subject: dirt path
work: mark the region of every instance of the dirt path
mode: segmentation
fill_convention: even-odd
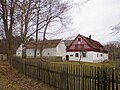
[[[46,85],[42,83],[31,79],[26,77],[25,76],[20,74],[11,67],[8,63],[4,62],[1,62],[0,60],[0,90],[55,90],[57,89],[53,89],[53,88]]]

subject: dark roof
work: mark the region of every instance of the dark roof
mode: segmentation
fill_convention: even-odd
[[[82,37],[86,40],[88,44],[94,48],[97,48],[102,47],[104,46],[97,41],[90,38],[86,37],[82,35],[80,36]]]
[[[63,40],[66,46],[69,46],[72,42],[74,40]]]
[[[61,39],[55,39],[53,40],[45,40],[44,42],[44,46],[42,47],[47,48],[54,48],[60,43]],[[34,41],[30,41],[26,43],[26,47],[27,49],[34,48],[35,48],[36,42]],[[38,41],[37,44],[38,46],[36,47],[40,48],[43,41]]]
[[[79,35],[84,38],[90,46],[96,50],[100,51],[101,52],[108,52],[101,43],[88,37],[86,37],[82,35]]]

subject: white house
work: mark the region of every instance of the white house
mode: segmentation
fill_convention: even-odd
[[[44,44],[44,48],[42,52],[42,55],[45,56],[58,56],[62,57],[62,60],[71,61],[76,61],[93,62],[100,62],[106,60],[108,60],[108,51],[104,48],[105,47],[98,42],[98,41],[91,39],[91,35],[90,37],[86,37],[79,34],[74,40],[64,40],[64,41],[60,39],[49,40],[45,40]],[[26,56],[29,57],[34,57],[35,45],[35,41],[31,41],[26,44]],[[16,52],[16,56],[22,56],[22,45],[20,45],[20,46],[17,50]],[[39,41],[38,44],[37,56],[40,56],[40,52],[39,49],[42,41]]]
[[[44,48],[42,52],[42,55],[45,56],[57,56],[62,57],[62,60],[65,60],[66,55],[65,57],[66,53],[66,47],[63,41],[64,40],[59,39],[55,39],[53,40],[45,40],[44,44]],[[35,42],[33,41],[29,42],[26,44],[26,56],[29,57],[34,57],[35,46]],[[16,56],[22,56],[22,45],[19,45],[21,46],[17,49],[16,53]],[[38,43],[37,56],[40,56],[40,50],[39,52],[40,48],[39,50],[42,41],[39,41]]]
[[[91,40],[91,35],[89,38],[81,35],[79,34],[73,41],[69,41],[72,43],[66,43],[66,48],[67,46],[66,53],[66,60],[69,61],[76,61],[91,62],[100,62],[106,60],[108,60],[108,52],[104,47],[104,46],[99,43],[99,42],[92,39]]]

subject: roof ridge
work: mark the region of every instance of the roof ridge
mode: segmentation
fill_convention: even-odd
[[[89,44],[90,45],[94,48],[98,49],[96,45],[92,44],[91,45],[91,40],[93,40],[94,42],[94,40],[82,35],[81,35]],[[89,38],[89,42],[88,40]]]

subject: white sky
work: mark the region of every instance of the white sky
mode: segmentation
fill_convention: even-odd
[[[92,35],[92,39],[94,39],[101,42],[102,44],[106,44],[107,42],[116,40],[120,39],[120,33],[116,35],[112,34],[109,34],[112,32],[111,27],[112,26],[118,23],[119,21],[120,23],[120,0],[90,0],[90,1],[78,8],[73,10],[73,12],[71,12],[73,17],[73,21],[72,28],[74,28],[73,32],[79,34],[83,34],[81,35],[87,36]],[[75,0],[73,1],[79,2],[79,0]]]

